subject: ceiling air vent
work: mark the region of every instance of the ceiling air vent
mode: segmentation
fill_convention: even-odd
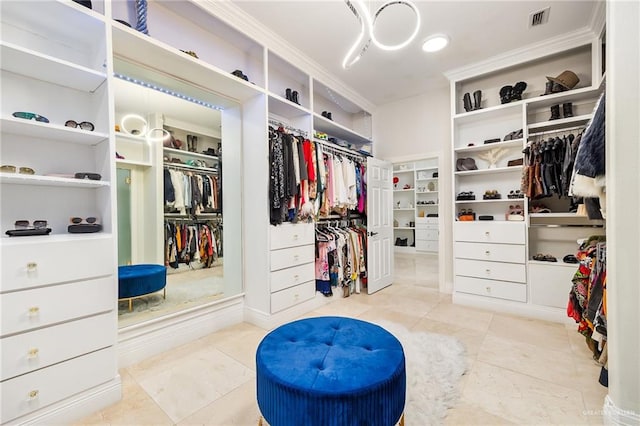
[[[544,24],[546,24],[548,21],[550,11],[550,7],[546,8],[536,12],[531,13],[529,16],[529,27],[532,27]]]

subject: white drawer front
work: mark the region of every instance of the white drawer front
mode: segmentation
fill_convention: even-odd
[[[0,273],[0,292],[25,289],[45,285],[110,275],[115,273],[113,238],[80,238],[60,241],[53,240],[49,241],[39,239],[37,244],[15,243],[8,243],[3,245]]]
[[[416,236],[416,240],[427,240],[434,241],[438,240],[438,231],[436,230],[418,229],[417,228],[415,232]]]
[[[98,313],[110,311],[114,308],[117,296],[116,291],[116,277],[103,278],[54,286],[9,293],[0,295],[1,316],[0,335],[2,336]]]
[[[270,253],[270,267],[271,271],[274,271],[311,262],[315,262],[315,244],[278,250],[272,250]]]
[[[436,221],[435,223],[431,222],[416,222],[416,229],[425,229],[438,230],[438,224]]]
[[[110,347],[105,349],[21,376],[0,383],[0,388],[2,396],[0,422],[3,424],[11,420],[69,397],[75,394],[113,379],[117,374],[116,356],[114,348]]]
[[[566,308],[569,298],[569,294],[572,287],[572,279],[577,270],[578,265],[569,265],[569,266],[553,264],[548,265],[529,263],[529,273],[531,292],[531,301],[533,304],[560,308]]]
[[[521,302],[526,302],[526,285],[521,283],[498,281],[460,276],[455,276],[455,291],[459,292],[485,296],[510,300]]]
[[[112,313],[108,313],[46,328],[19,334],[4,338],[0,342],[2,346],[1,360],[0,381],[76,357],[80,355],[113,345],[115,341],[116,331],[116,319]]]
[[[271,292],[275,292],[311,280],[315,280],[315,263],[308,263],[302,265],[273,272],[271,272],[270,277]]]
[[[496,243],[515,244],[525,244],[525,226],[524,222],[518,223],[510,223],[506,222],[498,223],[490,223],[486,221],[479,222],[455,222],[454,227],[455,237],[455,241],[480,242]]]
[[[438,242],[436,241],[426,241],[416,240],[416,250],[421,251],[427,251],[434,252],[438,251]]]
[[[310,299],[314,297],[315,293],[315,280],[292,287],[271,294],[271,313],[275,313],[293,306]]]
[[[314,244],[315,238],[315,227],[313,223],[301,223],[297,224],[284,224],[270,227],[271,231],[270,246],[271,250],[298,246],[310,244]]]
[[[464,259],[455,259],[455,275],[459,275],[493,280],[510,281],[524,283],[526,282],[526,268],[524,264],[481,261]]]
[[[455,242],[455,257],[460,258],[517,263],[524,263],[526,259],[525,250],[525,245],[498,244],[480,243]]]

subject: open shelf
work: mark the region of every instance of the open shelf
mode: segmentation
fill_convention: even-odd
[[[171,88],[178,93],[203,101],[208,102],[221,109],[232,107],[265,92],[261,88],[182,52],[178,49],[122,25],[113,25],[114,68],[116,72],[129,78],[166,88]],[[194,84],[188,84],[173,75],[188,75],[190,80]],[[167,64],[171,64],[171,74],[156,70],[167,70]],[[217,92],[221,86],[225,88],[226,95],[222,95]],[[144,55],[139,54],[144,51]]]
[[[101,181],[85,179],[66,178],[49,176],[33,175],[29,175],[17,173],[6,173],[0,172],[0,183],[40,186],[68,187],[83,188],[97,188],[110,186],[109,181]]]
[[[515,140],[498,142],[489,144],[486,144],[457,148],[454,151],[457,153],[461,153],[480,152],[496,148],[519,148],[523,146],[523,138]]]
[[[313,114],[313,121],[314,131],[326,133],[330,137],[334,137],[338,139],[347,141],[349,143],[359,145],[364,145],[372,143],[371,139],[357,133],[343,126],[316,113]]]
[[[484,169],[465,171],[459,171],[455,172],[455,175],[460,176],[478,175],[487,174],[496,174],[503,173],[522,172],[522,166],[513,166],[509,167],[502,167],[490,169]]]
[[[100,132],[88,131],[50,123],[45,123],[13,117],[4,117],[0,119],[0,126],[3,133],[22,135],[47,140],[56,140],[80,144],[94,145],[108,138],[108,135]]]
[[[572,117],[535,123],[533,123],[528,125],[528,129],[530,132],[539,131],[543,131],[562,130],[563,128],[585,124],[592,118],[592,114],[587,114],[585,115],[576,116]]]
[[[39,80],[86,92],[94,92],[106,79],[106,74],[57,58],[43,54],[5,42],[0,42],[0,53],[2,69],[8,71],[30,77]]]

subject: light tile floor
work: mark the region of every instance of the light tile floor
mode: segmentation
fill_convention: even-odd
[[[348,298],[335,297],[332,302],[304,316],[337,315],[356,317],[365,320],[384,320],[400,323],[413,330],[433,332],[455,336],[466,345],[469,370],[460,382],[460,398],[454,408],[450,409],[443,423],[449,425],[551,425],[602,424],[601,410],[607,390],[597,383],[600,368],[591,358],[589,350],[574,326],[528,319],[453,305],[449,295],[440,294],[424,281],[424,271],[435,269],[437,278],[437,257],[419,258],[418,262],[435,262],[417,267],[414,261],[405,254],[396,257],[396,280],[393,285],[373,295],[353,295]],[[121,370],[123,385],[123,399],[118,403],[82,420],[77,424],[146,425],[257,425],[259,414],[256,403],[254,358],[256,347],[267,331],[243,322]],[[412,425],[410,413],[406,413],[408,426]]]

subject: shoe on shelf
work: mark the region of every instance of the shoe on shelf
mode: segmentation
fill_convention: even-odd
[[[292,92],[290,88],[286,88],[285,92],[285,96],[287,100],[292,101]]]

